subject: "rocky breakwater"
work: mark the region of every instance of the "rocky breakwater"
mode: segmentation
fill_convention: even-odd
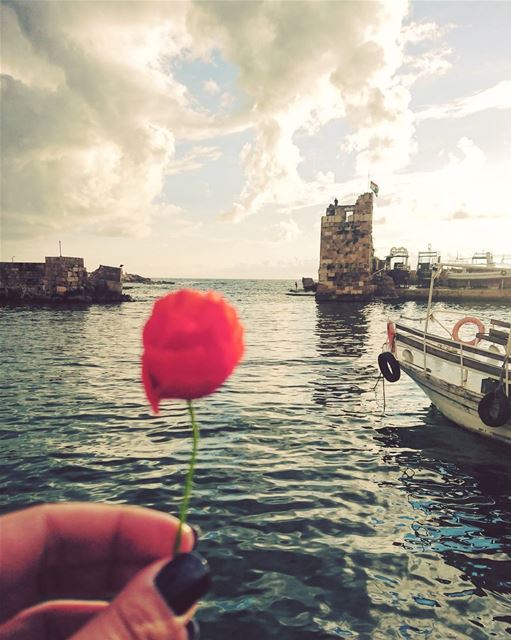
[[[121,268],[102,265],[89,275],[85,268],[83,258],[58,256],[60,257],[46,257],[44,263],[17,262],[0,262],[0,302],[49,303],[105,303],[126,301],[132,299],[122,292]]]
[[[139,275],[140,274],[132,274],[124,272],[122,274],[122,282],[126,284],[156,284],[173,285],[177,283],[173,280],[163,279],[156,280],[152,278]],[[129,286],[125,288],[134,288]]]
[[[138,274],[132,274],[124,272],[122,274],[122,282],[125,283],[149,284],[153,282],[151,278],[142,276]]]

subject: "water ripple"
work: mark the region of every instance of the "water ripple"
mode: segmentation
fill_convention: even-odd
[[[202,531],[200,547],[216,575],[213,591],[199,612],[204,637],[213,640],[228,637],[321,640],[330,638],[387,639],[504,637],[511,628],[511,463],[498,447],[451,425],[437,413],[409,379],[385,387],[385,413],[375,360],[385,336],[385,319],[392,314],[424,315],[422,304],[316,305],[313,299],[297,300],[282,295],[290,283],[255,281],[176,281],[176,285],[133,285],[134,303],[117,306],[65,309],[1,308],[0,336],[3,346],[0,474],[3,488],[2,511],[45,500],[106,500],[116,503],[132,503],[176,512],[190,451],[190,433],[186,408],[182,403],[165,403],[159,416],[151,415],[139,383],[140,332],[155,297],[181,286],[222,290],[238,307],[246,327],[247,351],[244,362],[219,393],[196,404],[202,435],[190,518]],[[464,315],[507,317],[507,309],[485,305],[480,309],[461,308]]]

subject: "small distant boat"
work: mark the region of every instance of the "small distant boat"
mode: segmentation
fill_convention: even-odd
[[[284,293],[286,295],[294,297],[315,297],[315,293],[310,291],[296,290],[291,289]]]
[[[309,277],[302,277],[302,289],[298,289],[298,282],[295,282],[295,289],[290,289],[285,294],[291,296],[304,297],[314,297],[317,289],[318,283]]]
[[[407,321],[389,321],[387,327],[387,339],[378,361],[381,373],[389,382],[397,382],[401,369],[415,382],[445,416],[460,426],[490,438],[511,444],[511,323],[495,319],[491,320],[487,329],[476,317],[463,317],[458,319],[450,329],[438,320],[432,309],[432,297],[434,281],[442,269],[442,264],[433,269],[426,317],[415,325]],[[465,325],[474,325],[478,331],[473,338],[467,339],[463,334]]]

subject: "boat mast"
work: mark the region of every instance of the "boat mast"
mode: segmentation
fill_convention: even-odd
[[[424,335],[423,347],[424,359],[424,371],[426,371],[426,358],[427,354],[426,347],[426,338],[430,317],[432,305],[433,290],[434,286],[434,281],[437,276],[441,272],[442,268],[442,264],[433,264],[431,267],[431,271],[430,286],[429,290],[427,312],[425,324]]]

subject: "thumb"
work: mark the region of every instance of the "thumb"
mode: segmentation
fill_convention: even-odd
[[[190,640],[196,636],[196,626],[191,619],[196,607],[197,600],[209,590],[211,583],[210,569],[207,563],[198,553],[184,553],[178,555],[171,561],[158,561],[142,571],[130,582],[108,607],[72,636],[70,640]]]

